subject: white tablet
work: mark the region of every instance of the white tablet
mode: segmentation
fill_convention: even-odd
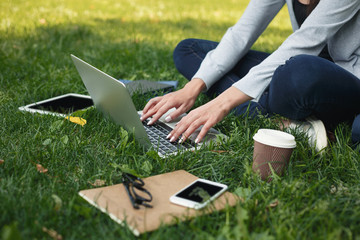
[[[26,106],[19,107],[19,110],[28,112],[44,114],[48,114],[65,117],[74,112],[80,110],[93,106],[93,102],[90,96],[86,95],[79,94],[73,93],[69,93],[41,101],[26,105]]]

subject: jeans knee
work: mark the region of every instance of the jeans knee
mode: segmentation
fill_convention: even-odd
[[[299,55],[294,57],[293,57],[286,61],[285,64],[277,68],[274,74],[274,80],[279,82],[284,86],[289,87],[291,90],[306,87],[310,85],[316,81],[316,76],[311,59],[313,58],[313,56],[305,55]]]
[[[309,99],[311,99],[319,87],[321,79],[313,69],[314,67],[312,64],[314,60],[318,61],[318,57],[307,55],[298,55],[287,60],[284,65],[279,66],[275,71],[269,88],[269,106],[271,111],[290,118],[297,119],[304,118],[309,114],[306,108]],[[289,113],[292,108],[293,110],[290,115]]]
[[[194,43],[194,39],[187,39],[180,41],[173,51],[173,57],[174,63],[176,68],[181,72],[181,70],[184,66],[185,60],[184,62],[184,58],[191,52],[191,47]]]
[[[272,81],[275,86],[287,95],[295,97],[298,96],[303,98],[305,96],[314,94],[314,90],[315,91],[320,88],[326,84],[324,77],[322,69],[320,69],[319,64],[315,64],[315,62],[322,61],[328,61],[317,56],[305,55],[299,55],[289,59],[285,64],[278,67],[274,73]]]

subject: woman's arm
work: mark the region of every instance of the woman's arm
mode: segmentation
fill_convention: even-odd
[[[248,51],[263,32],[271,21],[285,4],[285,0],[251,0],[244,13],[239,20],[234,26],[230,27],[222,38],[218,46],[214,50],[209,52],[203,61],[199,69],[193,78],[200,78],[206,83],[206,89],[209,89],[215,82],[232,69],[235,65]]]
[[[246,94],[258,100],[263,92],[269,84],[275,70],[287,60],[294,56],[301,54],[318,55],[331,38],[346,24],[351,21],[353,17],[357,14],[360,9],[360,1],[356,0],[321,0],[317,6],[305,21],[301,27],[287,38],[282,45],[259,65],[251,69],[249,73],[243,78],[234,84],[233,86],[244,92]],[[346,39],[344,39],[344,44],[346,44]]]

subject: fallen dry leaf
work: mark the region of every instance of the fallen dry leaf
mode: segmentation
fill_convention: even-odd
[[[106,182],[105,180],[97,179],[94,181],[94,183],[89,182],[89,184],[93,185],[91,186],[99,187],[104,186]]]
[[[45,226],[44,228],[43,226],[42,231],[48,234],[52,239],[57,240],[61,240],[64,238],[54,230],[52,229],[47,229]]]
[[[65,119],[67,119],[71,122],[72,122],[76,124],[80,124],[78,125],[84,126],[87,122],[85,119],[78,117],[67,116]]]
[[[36,164],[37,171],[41,173],[47,173],[48,171],[49,170],[45,168],[40,164]]]
[[[278,206],[279,202],[280,201],[276,200],[274,201],[267,206],[273,208],[277,206]]]
[[[221,153],[219,154],[228,152],[230,151],[220,150],[212,150],[210,151],[217,153]]]

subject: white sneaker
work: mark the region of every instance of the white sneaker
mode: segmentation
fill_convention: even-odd
[[[297,130],[304,133],[308,136],[310,146],[315,148],[316,151],[319,152],[325,148],[326,148],[328,144],[326,130],[324,125],[322,121],[313,117],[308,117],[304,122],[292,120],[289,122],[291,122],[287,129],[290,129]]]

